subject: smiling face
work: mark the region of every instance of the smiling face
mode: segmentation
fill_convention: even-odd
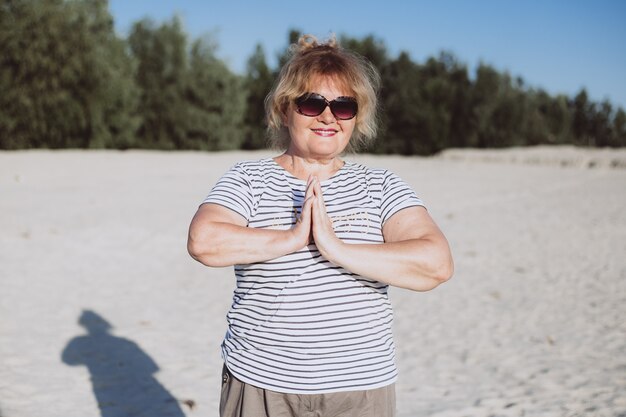
[[[336,157],[344,151],[349,142],[355,126],[358,115],[354,118],[349,120],[339,120],[332,113],[328,105],[319,116],[310,117],[300,114],[296,111],[296,107],[294,103],[288,108],[284,123],[288,128],[290,136],[290,141],[287,153],[305,158],[320,159],[331,159]],[[320,94],[330,101],[343,96],[352,96],[351,92],[344,88],[332,78],[326,77],[318,77],[312,82],[308,92]]]

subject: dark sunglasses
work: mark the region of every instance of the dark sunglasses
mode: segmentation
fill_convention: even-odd
[[[298,113],[309,117],[314,117],[322,114],[328,105],[337,120],[349,120],[355,117],[358,111],[358,105],[355,98],[347,96],[342,96],[330,101],[321,95],[314,93],[307,93],[295,100]]]

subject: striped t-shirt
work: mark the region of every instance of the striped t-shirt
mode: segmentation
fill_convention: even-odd
[[[393,315],[386,284],[357,275],[331,263],[322,256],[313,243],[295,252],[269,261],[234,266],[237,282],[231,308],[227,315],[228,328],[222,346],[222,357],[234,376],[251,385],[279,392],[307,394],[379,388],[395,382],[397,375],[392,329]],[[375,244],[383,242],[382,227],[386,220],[401,209],[423,204],[406,183],[388,170],[372,169],[356,163],[347,162],[336,174],[321,183],[324,201],[336,235],[346,243]],[[204,202],[218,204],[235,211],[246,219],[249,227],[287,230],[292,227],[300,213],[307,182],[294,177],[271,158],[237,164],[219,180]]]

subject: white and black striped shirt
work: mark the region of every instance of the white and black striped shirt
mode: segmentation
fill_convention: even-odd
[[[279,392],[307,394],[378,388],[393,383],[397,376],[392,329],[393,314],[387,293],[387,285],[352,273],[331,263],[322,256],[313,243],[295,252],[270,261],[234,266],[237,282],[232,305],[227,316],[228,328],[222,347],[222,355],[229,369],[238,379],[255,386]],[[423,204],[406,183],[388,170],[371,169],[359,164],[347,162],[335,175],[321,183],[325,203],[337,237],[348,243],[374,244],[383,242],[382,227],[386,220],[401,209]],[[248,221],[248,227],[286,230],[292,227],[301,208],[307,182],[296,178],[271,158],[237,164],[219,180],[204,202],[218,204],[235,211]]]

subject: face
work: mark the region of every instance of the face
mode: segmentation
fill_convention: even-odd
[[[300,114],[296,111],[296,106],[292,103],[285,116],[285,123],[289,130],[290,136],[290,141],[288,152],[305,158],[324,159],[333,158],[341,154],[348,144],[356,123],[357,116],[349,120],[339,120],[332,113],[328,105],[320,115],[311,117]],[[351,96],[350,92],[342,88],[331,78],[324,77],[313,83],[309,93],[316,93],[323,96],[329,101],[344,96]]]

